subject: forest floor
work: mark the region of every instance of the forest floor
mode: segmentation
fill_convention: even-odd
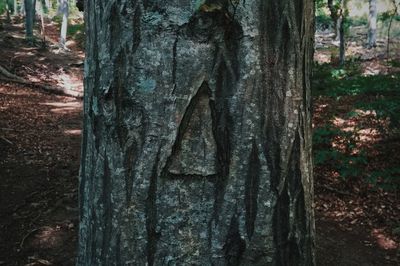
[[[63,95],[57,95],[34,86],[1,80],[0,76],[0,265],[74,265],[78,231],[78,216],[77,195],[81,128],[82,124],[82,103],[80,99]],[[389,191],[367,184],[361,177],[372,171],[400,161],[400,139],[393,135],[387,136],[376,132],[384,123],[368,114],[355,117],[348,117],[359,96],[348,96],[336,97],[320,94],[314,96],[314,128],[319,129],[331,124],[343,130],[357,123],[361,125],[355,146],[347,153],[363,148],[366,152],[368,162],[357,176],[353,176],[343,181],[343,173],[331,164],[317,165],[315,169],[317,245],[318,265],[330,266],[387,265],[399,265],[399,260],[400,216],[399,195],[394,191]],[[29,46],[24,42],[22,24],[4,25],[0,33],[0,65],[11,72],[28,80],[56,86],[72,86],[72,90],[82,90],[82,53],[78,45],[71,44],[71,51],[65,52],[55,47],[56,37],[48,39],[49,44],[46,49],[35,46]],[[344,138],[339,134],[331,139],[328,148],[341,147]],[[58,32],[54,24],[47,24],[47,32],[56,36]],[[316,150],[326,148],[327,141],[321,141]],[[317,56],[326,56],[322,50]],[[368,58],[363,64],[372,63]],[[324,136],[331,137],[329,132]]]

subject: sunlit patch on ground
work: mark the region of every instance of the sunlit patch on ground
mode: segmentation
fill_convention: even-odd
[[[80,136],[82,131],[80,130],[82,129],[67,129],[69,130],[64,130],[64,133],[67,135]]]
[[[390,237],[385,234],[384,230],[380,229],[373,229],[371,234],[375,239],[377,243],[379,246],[380,247],[386,250],[394,250],[398,248],[399,246],[399,244]]]
[[[49,106],[54,107],[56,107],[51,109],[51,112],[58,113],[63,113],[76,111],[80,111],[82,107],[82,103],[79,101],[74,101],[70,102],[50,102],[41,103],[39,104]]]

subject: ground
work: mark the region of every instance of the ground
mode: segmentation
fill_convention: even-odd
[[[0,201],[0,265],[73,265],[76,252],[78,220],[77,195],[81,130],[82,124],[82,99],[61,95],[57,95],[34,86],[24,85],[0,80]],[[396,194],[379,190],[371,190],[357,180],[346,186],[339,182],[327,167],[315,167],[316,214],[318,265],[334,266],[341,265],[400,265],[396,256],[399,237],[393,230],[398,226],[400,209]],[[45,49],[38,47],[28,47],[23,40],[22,24],[12,26],[5,26],[0,35],[0,64],[12,72],[30,81],[62,86],[72,81],[74,90],[81,90],[82,70],[81,62],[83,54],[75,45],[70,52],[59,51],[55,46],[49,46]],[[346,113],[353,102],[354,98],[344,97],[338,102],[333,102],[331,97],[317,97],[314,102],[315,117],[314,122],[315,127],[327,122],[328,114],[337,113]],[[383,142],[381,147],[379,160],[399,160],[400,156],[390,152],[400,148],[399,139]],[[373,127],[373,120],[364,119],[368,129]],[[48,24],[48,32],[57,32],[54,25]],[[340,121],[345,126],[352,121]]]

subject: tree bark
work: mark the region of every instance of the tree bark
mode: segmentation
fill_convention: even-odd
[[[347,0],[341,0],[340,2],[340,6],[338,20],[337,24],[338,22],[339,44],[339,63],[342,67],[345,63],[345,53],[346,49],[345,38],[345,21],[347,18],[348,13],[347,6]]]
[[[8,23],[11,22],[11,17],[10,13],[11,15],[11,10],[9,2],[9,0],[6,0],[6,20]]]
[[[35,0],[24,0],[25,20],[26,39],[29,41],[32,41],[33,39],[33,29],[34,19],[35,11],[34,13],[35,5]]]
[[[368,47],[371,48],[376,46],[376,40],[377,20],[377,11],[376,0],[369,0],[369,8],[368,27]]]
[[[59,0],[59,11],[62,16],[62,23],[60,35],[60,46],[63,48],[65,48],[67,32],[68,23],[69,9],[68,0]]]
[[[337,40],[339,39],[339,27],[340,23],[339,18],[339,14],[338,12],[339,10],[337,6],[336,1],[335,2],[332,0],[328,0],[327,3],[328,8],[330,13],[330,17],[331,17],[333,23],[334,39]]]
[[[13,8],[14,6],[13,10],[13,14],[14,16],[18,15],[18,4],[17,0],[13,0]]]
[[[77,265],[314,265],[313,183],[312,176],[310,105],[310,78],[313,47],[313,0],[253,1],[126,1],[87,0],[85,5],[86,41],[84,127],[80,176],[80,235]]]

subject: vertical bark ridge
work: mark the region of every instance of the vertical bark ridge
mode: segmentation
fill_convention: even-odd
[[[85,66],[85,122],[81,177],[81,215],[79,265],[243,265],[313,265],[312,183],[311,179],[309,82],[312,36],[310,19],[313,13],[311,0],[294,1],[195,1],[132,1],[124,0],[102,1],[88,0],[86,4],[87,38],[87,62]],[[182,145],[196,145],[185,152],[207,151],[215,156],[216,171],[211,175],[206,171],[195,174],[168,173],[174,155],[184,156],[183,160],[202,157],[197,154],[181,154]],[[204,138],[198,141],[182,141],[188,129],[194,138]],[[207,100],[209,105],[202,111],[197,106]],[[211,123],[211,127],[200,127],[201,123]],[[204,128],[211,129],[211,134],[204,134]]]
[[[158,232],[156,231],[157,219],[157,208],[156,204],[157,190],[157,184],[158,174],[157,169],[159,161],[159,154],[158,154],[154,164],[152,174],[150,178],[150,182],[146,205],[146,222],[147,236],[148,240],[147,243],[147,261],[150,266],[154,265],[156,250],[157,246]]]
[[[245,199],[246,215],[246,225],[247,235],[250,240],[254,232],[254,228],[255,220],[257,215],[258,203],[258,195],[260,183],[260,166],[261,168],[257,147],[254,141],[253,143],[252,150],[250,154],[248,172],[245,183],[246,189],[245,193],[246,193]]]
[[[112,182],[111,178],[112,178],[110,171],[109,163],[106,155],[105,155],[103,180],[102,183],[102,194],[101,198],[104,211],[103,215],[104,223],[103,235],[102,240],[101,257],[101,261],[105,264],[109,263],[109,244],[111,240],[112,228],[113,208],[111,200],[112,194]]]
[[[239,228],[239,224],[237,214],[236,214],[232,216],[229,227],[228,233],[226,237],[226,241],[223,248],[224,248],[225,253],[226,263],[228,265],[240,265],[241,260],[244,252],[246,248],[246,242],[242,239]]]

